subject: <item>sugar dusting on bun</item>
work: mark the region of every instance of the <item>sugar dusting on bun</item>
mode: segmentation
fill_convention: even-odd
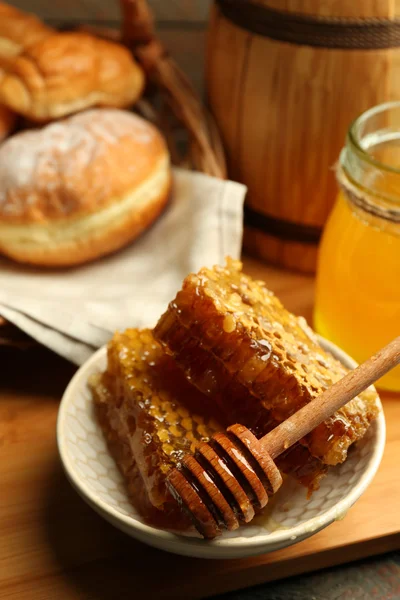
[[[93,109],[40,129],[22,132],[5,141],[0,147],[0,251],[20,261],[52,266],[76,264],[87,261],[117,249],[132,240],[152,222],[161,211],[167,199],[170,186],[170,172],[168,152],[163,137],[153,125],[132,113],[116,109]]]

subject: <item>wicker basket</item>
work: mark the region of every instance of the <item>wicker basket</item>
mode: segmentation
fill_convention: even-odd
[[[98,36],[120,42],[127,46],[144,69],[147,80],[146,92],[134,108],[139,113],[159,127],[166,137],[173,164],[202,172],[220,178],[226,178],[225,158],[220,136],[211,116],[203,106],[190,82],[158,39],[155,32],[153,16],[145,0],[120,0],[122,18],[120,31],[102,27],[78,27]],[[0,316],[0,346],[6,345],[21,348],[27,348],[34,342]]]

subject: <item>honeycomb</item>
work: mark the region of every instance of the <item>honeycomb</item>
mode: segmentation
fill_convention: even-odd
[[[140,511],[154,520],[153,507],[169,514],[168,525],[171,526],[171,516],[177,508],[165,488],[165,478],[171,468],[177,465],[185,453],[194,451],[199,442],[208,441],[211,435],[224,428],[218,420],[219,416],[210,400],[188,383],[180,370],[169,356],[165,354],[149,330],[130,329],[122,333],[116,333],[108,345],[107,367],[104,373],[95,375],[90,382],[99,420],[111,450],[127,482],[133,501]]]
[[[183,370],[189,380],[215,403],[226,418],[239,422],[250,428],[260,437],[316,397],[347,373],[347,369],[319,344],[318,340],[303,318],[297,317],[286,310],[264,283],[253,280],[242,273],[240,262],[229,260],[226,267],[204,268],[186,278],[182,288],[159,321],[154,331],[155,336]],[[290,449],[279,461],[304,481],[316,481],[326,470],[326,465],[334,465],[345,461],[349,446],[364,435],[371,421],[377,414],[376,391],[371,387],[347,404],[303,439],[300,446]]]

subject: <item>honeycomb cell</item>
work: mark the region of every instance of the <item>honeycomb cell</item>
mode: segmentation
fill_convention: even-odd
[[[141,509],[148,512],[151,506],[170,514],[176,507],[165,488],[165,478],[170,469],[180,461],[184,453],[192,450],[194,444],[209,438],[214,432],[224,429],[208,398],[203,395],[187,382],[183,374],[152,336],[151,331],[130,329],[122,333],[116,333],[108,346],[107,368],[103,374],[96,375],[90,382],[100,423],[109,443],[112,452],[131,490],[136,487]]]
[[[194,385],[216,403],[228,422],[237,421],[250,428],[260,437],[320,394],[347,373],[347,369],[319,344],[318,340],[303,318],[297,317],[286,310],[264,283],[255,281],[243,274],[239,261],[228,261],[227,267],[202,268],[198,274],[191,274],[185,279],[182,288],[159,321],[154,331],[156,337]],[[308,481],[313,467],[317,475],[319,460],[323,471],[326,465],[333,465],[345,461],[349,446],[364,435],[371,421],[377,415],[376,392],[370,387],[300,441],[309,453],[301,453],[300,464],[293,464],[293,471],[298,474],[306,471]],[[299,450],[291,450],[283,462],[287,465]]]

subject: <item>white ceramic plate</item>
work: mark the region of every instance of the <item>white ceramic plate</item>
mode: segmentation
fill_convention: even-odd
[[[305,539],[337,520],[342,518],[370,484],[380,464],[385,444],[385,423],[382,409],[364,438],[351,449],[348,460],[344,464],[332,469],[322,482],[320,489],[307,500],[305,488],[288,479],[264,510],[264,514],[233,532],[226,532],[218,539],[206,542],[195,533],[179,534],[147,525],[130,503],[125,490],[123,479],[114,461],[110,456],[100,428],[95,418],[90,392],[87,386],[88,377],[93,373],[104,369],[106,364],[106,348],[101,348],[76,373],[66,390],[60,406],[57,425],[57,439],[60,456],[66,473],[72,485],[87,503],[110,523],[138,540],[159,548],[179,554],[205,558],[237,558],[274,551]],[[355,363],[344,352],[325,340],[321,340],[324,347],[329,350],[348,367],[354,367]]]

